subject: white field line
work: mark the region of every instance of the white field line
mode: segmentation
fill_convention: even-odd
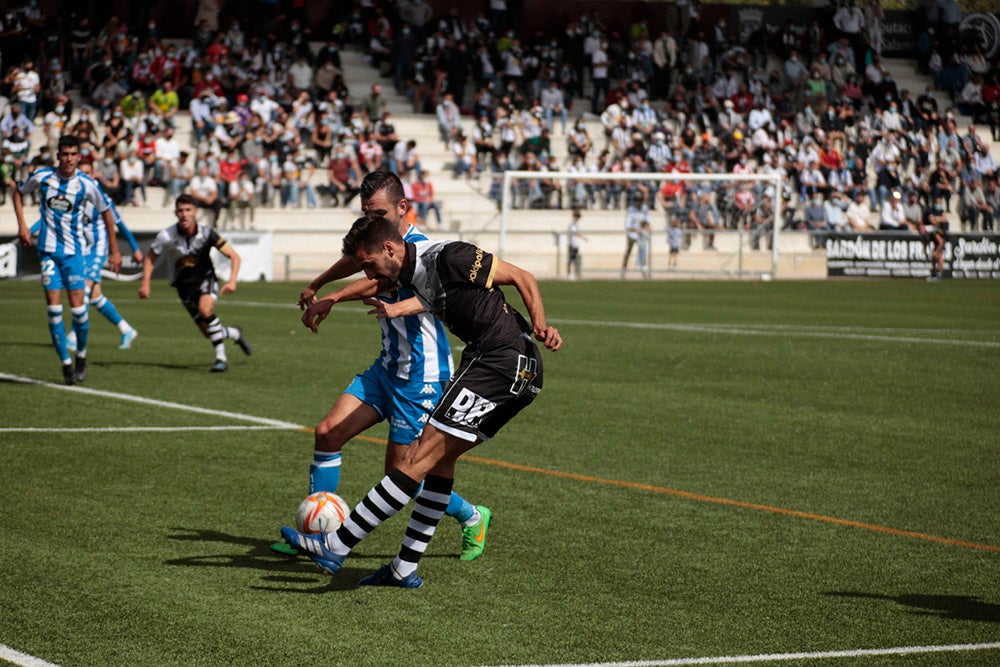
[[[995,348],[1000,348],[1000,342],[953,339],[924,338],[905,336],[865,334],[857,334],[835,328],[828,330],[799,330],[784,324],[779,330],[763,325],[758,329],[752,325],[709,325],[619,322],[559,319],[550,319],[549,323],[602,327],[613,327],[648,330],[678,331],[704,333],[759,336],[784,336],[862,340],[886,342],[914,343]],[[898,331],[891,328],[884,331]]]
[[[231,426],[204,426],[162,427],[153,426],[143,427],[89,427],[67,428],[17,427],[0,427],[0,433],[89,433],[150,432],[183,432],[206,431],[256,431],[279,430],[290,430],[288,426],[259,426],[233,425]]]
[[[904,333],[929,335],[970,334],[982,334],[995,335],[997,331],[989,329],[943,329],[852,327],[809,325],[760,324],[741,324],[655,323],[579,320],[555,318],[548,318],[550,324],[626,328],[636,329],[761,336],[774,335],[913,343],[1000,348],[1000,342],[958,339],[926,338],[898,335]],[[299,310],[295,304],[290,304],[231,300],[227,299],[224,303],[234,306]],[[341,311],[367,312],[368,307],[341,305],[334,310]],[[14,302],[23,303],[25,299],[0,299],[0,303]],[[168,302],[167,298],[159,301]]]
[[[224,417],[253,423],[274,428],[299,429],[304,427],[292,423],[233,412],[216,410],[171,402],[152,399],[133,395],[87,388],[74,385],[70,386],[46,382],[0,372],[0,380],[4,380],[42,386],[55,389],[83,394],[139,403],[157,407],[174,409],[219,417]]]
[[[813,660],[847,658],[859,658],[877,656],[894,656],[937,653],[949,653],[1000,649],[1000,641],[989,643],[894,647],[879,649],[860,649],[833,651],[748,655],[619,662],[579,663],[566,664],[562,663],[509,666],[503,667],[668,667],[694,665],[736,664],[759,663],[800,660]]]
[[[0,659],[24,667],[58,667],[58,665],[16,650],[4,644],[0,644]]]

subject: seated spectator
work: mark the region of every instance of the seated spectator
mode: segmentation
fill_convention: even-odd
[[[343,205],[347,207],[351,200],[359,193],[362,177],[362,171],[352,149],[342,142],[338,142],[334,147],[328,166],[328,187],[333,206]]]
[[[174,118],[179,109],[179,98],[172,81],[168,80],[162,83],[152,94],[149,99],[150,108],[155,108],[167,126],[174,127]]]
[[[129,150],[127,156],[120,164],[121,181],[124,189],[123,199],[125,204],[131,206],[140,206],[135,197],[135,190],[139,189],[142,195],[142,207],[148,206],[148,199],[146,190],[145,171],[145,163],[140,158],[135,148]]]
[[[219,183],[211,174],[209,166],[203,163],[199,165],[197,175],[192,178],[188,188],[198,207],[209,211],[209,219],[207,223],[212,227],[216,224],[222,207],[222,203],[219,193],[220,188]]]
[[[815,232],[812,237],[812,245],[814,249],[822,248],[826,237],[824,233],[829,231],[830,227],[827,215],[827,210],[822,194],[816,193],[811,196],[805,209],[804,214],[805,227],[811,232]]]
[[[459,109],[450,93],[446,93],[443,98],[442,102],[437,106],[436,111],[438,126],[442,141],[447,145],[451,145],[456,136],[461,130],[461,118]]]
[[[370,132],[366,131],[362,135],[362,139],[358,147],[358,154],[360,163],[364,174],[383,169],[385,155],[381,144],[374,138]]]
[[[249,229],[254,229],[254,217],[255,201],[257,197],[256,186],[250,175],[250,169],[243,169],[237,179],[229,183],[227,221],[226,228],[235,228],[238,219],[238,229],[243,230],[247,229],[246,219],[249,214]]]
[[[453,167],[454,178],[458,178],[464,174],[468,177],[477,176],[479,172],[478,161],[475,147],[464,133],[459,132],[451,144],[450,151],[454,160]]]
[[[902,203],[902,194],[898,191],[893,191],[890,197],[885,200],[881,207],[879,229],[890,231],[903,231],[909,228],[903,208]]]
[[[869,206],[864,202],[865,194],[862,189],[858,189],[855,193],[853,198],[846,211],[846,221],[851,230],[859,232],[866,232],[871,230]]]
[[[440,204],[435,200],[433,183],[425,177],[427,175],[421,172],[417,175],[417,179],[412,185],[412,201],[415,205],[417,217],[422,224],[428,223],[428,215],[429,211],[433,210],[436,217],[436,222],[435,229],[440,229],[441,225],[441,215]]]

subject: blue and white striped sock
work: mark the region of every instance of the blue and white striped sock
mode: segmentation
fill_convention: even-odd
[[[47,308],[48,324],[53,345],[63,364],[68,364],[72,362],[68,351],[67,342],[67,336],[63,322],[63,309],[62,305],[49,305]]]
[[[335,494],[339,486],[342,452],[327,452],[315,450],[312,462],[310,466],[309,494],[324,491]]]
[[[76,335],[77,345],[77,358],[85,358],[89,334],[89,322],[88,307],[86,302],[82,306],[70,308],[72,316],[73,329]]]

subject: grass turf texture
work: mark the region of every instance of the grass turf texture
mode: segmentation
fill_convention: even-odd
[[[294,430],[91,432],[0,432],[0,643],[62,665],[460,665],[620,661],[989,642],[998,640],[1000,553],[670,494],[672,490],[872,524],[988,546],[1000,546],[996,403],[1000,390],[1000,294],[992,282],[654,283],[544,283],[548,315],[567,340],[562,352],[546,355],[545,389],[536,404],[459,466],[457,491],[495,510],[489,545],[481,560],[459,562],[460,530],[446,516],[419,570],[427,582],[420,592],[357,588],[356,581],[395,555],[409,510],[365,540],[336,578],[269,551],[306,490],[313,436]],[[243,326],[255,349],[248,359],[231,345],[229,373],[210,375],[211,352],[166,284],[155,282],[152,302],[138,302],[132,285],[106,284],[106,292],[141,333],[131,351],[117,351],[118,332],[91,312],[90,376],[84,387],[313,426],[378,349],[377,329],[360,306],[336,307],[317,337],[302,327],[293,304],[300,285],[244,283],[217,308],[224,324]],[[249,425],[243,421],[3,380],[2,428]],[[1,283],[0,372],[60,383],[38,283]],[[382,475],[382,425],[346,447],[340,493],[352,506]],[[823,664],[996,665],[1000,651],[827,660]],[[580,479],[506,467],[497,462],[596,479]]]

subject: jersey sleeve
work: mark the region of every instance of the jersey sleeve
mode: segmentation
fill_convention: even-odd
[[[79,173],[82,178],[87,190],[87,194],[93,203],[95,209],[98,214],[102,214],[110,208],[111,200],[104,192],[96,181]]]
[[[454,242],[446,246],[440,254],[438,259],[439,271],[451,281],[469,282],[489,290],[493,284],[493,280],[496,269],[496,262],[493,255],[473,245],[463,242]]]
[[[150,246],[150,251],[158,256],[163,254],[164,251],[168,245],[170,237],[169,230],[163,230],[156,235]]]
[[[32,172],[19,186],[19,191],[23,194],[28,194],[38,190],[41,185],[41,179],[45,171],[47,170],[39,169]]]
[[[222,250],[220,249],[229,243],[222,237],[218,233],[213,227],[209,232],[208,237],[208,242],[212,247]]]

